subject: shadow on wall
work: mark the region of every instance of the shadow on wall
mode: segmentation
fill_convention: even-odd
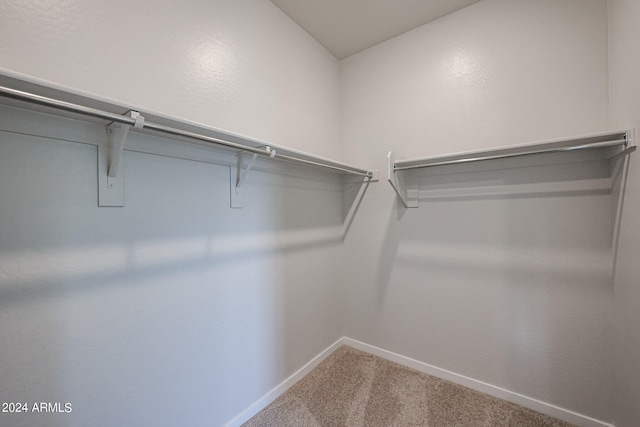
[[[311,304],[303,314],[288,309],[302,302],[290,293],[292,288],[328,300],[340,298],[331,292],[321,294],[332,274],[319,260],[337,259],[344,231],[341,187],[335,183],[321,184],[300,177],[254,172],[246,183],[246,206],[238,211],[229,208],[229,167],[125,151],[125,208],[96,208],[96,146],[0,131],[0,318],[0,335],[6,338],[0,352],[3,376],[0,393],[4,400],[72,402],[74,412],[33,418],[33,414],[2,417],[1,423],[35,422],[29,425],[221,425],[269,390],[293,369],[292,348],[306,361],[320,350],[289,341],[291,325],[302,324],[309,318],[321,326],[340,319]],[[324,349],[333,330],[328,327],[308,336]],[[291,260],[304,264],[304,270],[292,281]]]
[[[342,238],[343,242],[348,233],[360,207],[366,193],[371,183],[369,180],[360,178],[344,178],[343,182],[342,219],[343,227]]]
[[[420,208],[406,209],[396,200],[397,214],[389,219],[376,274],[377,307],[374,336],[393,337],[389,346],[399,352],[442,368],[569,408],[584,408],[582,400],[594,398],[581,392],[587,383],[592,391],[601,384],[604,397],[609,389],[611,269],[612,243],[612,194],[609,173],[596,164],[564,164],[533,168],[422,176],[419,181]],[[607,413],[607,398],[591,402],[594,415]],[[422,325],[409,342],[405,331],[416,331],[416,325]]]
[[[610,169],[601,162],[573,164],[559,164],[524,168],[447,173],[437,169],[418,170],[415,179],[418,183],[420,208],[408,209],[396,198],[395,207],[396,215],[389,220],[377,275],[382,297],[389,282],[396,259],[429,265],[429,269],[468,271],[471,277],[489,272],[516,270],[523,274],[540,275],[540,261],[556,259],[552,269],[557,279],[569,275],[579,278],[593,278],[596,271],[597,280],[609,280],[610,267],[602,271],[602,262],[610,264],[611,244],[596,249],[585,269],[577,268],[577,258],[583,257],[582,248],[587,247],[581,239],[562,239],[568,230],[579,225],[599,230],[598,237],[611,236],[612,226],[610,207],[615,205],[618,195],[612,195]],[[577,211],[572,205],[573,200],[593,201],[587,211]],[[568,208],[558,213],[556,205],[566,203]],[[526,205],[531,209],[518,211],[517,207]],[[507,228],[511,222],[513,230]],[[512,214],[505,214],[515,208]]]
[[[150,279],[177,272],[208,269],[217,264],[262,257],[270,254],[318,248],[334,245],[342,240],[341,227],[327,227],[308,231],[300,230],[292,232],[244,235],[204,238],[179,238],[119,245],[99,245],[81,248],[35,249],[16,251],[0,251],[0,266],[3,278],[3,285],[0,289],[0,299],[4,303],[39,297],[51,297],[68,292],[87,292],[103,286],[111,286],[118,284],[129,286],[124,280],[131,276]]]
[[[248,178],[247,205],[244,209],[229,209],[228,168],[204,163],[125,152],[128,159],[126,208],[95,208],[95,147],[61,141],[52,144],[47,138],[3,132],[2,216],[4,225],[0,253],[1,301],[42,291],[55,293],[54,288],[85,290],[134,274],[138,277],[160,275],[175,270],[185,270],[280,252],[296,251],[340,243],[360,203],[355,197],[349,201],[354,207],[343,217],[341,186],[332,181],[325,183],[303,178],[256,171]],[[354,196],[362,198],[362,190]]]

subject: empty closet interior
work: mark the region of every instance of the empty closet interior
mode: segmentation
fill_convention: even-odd
[[[289,1],[223,1],[133,4],[118,0],[97,4],[71,0],[35,2],[4,1],[0,18],[0,369],[1,425],[55,426],[114,425],[241,425],[344,344],[581,426],[631,426],[640,425],[640,268],[640,227],[634,219],[640,203],[636,125],[640,116],[639,39],[640,4],[633,0],[464,0],[432,21],[354,52],[317,35]]]

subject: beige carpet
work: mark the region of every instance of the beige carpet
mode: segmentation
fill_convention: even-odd
[[[571,426],[564,422],[499,399],[405,367],[343,345],[317,367],[285,393],[246,423],[244,427],[343,426],[433,426],[437,427],[456,426]]]

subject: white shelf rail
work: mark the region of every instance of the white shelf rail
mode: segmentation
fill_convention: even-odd
[[[138,111],[129,110],[126,114],[119,114],[109,110],[124,111],[124,107],[83,96],[74,97],[74,94],[62,92],[62,98],[82,99],[81,103],[70,102],[66,100],[18,89],[0,84],[0,97],[45,108],[58,112],[107,121],[108,146],[100,146],[98,151],[100,164],[99,179],[99,206],[124,206],[123,185],[123,178],[119,169],[127,137],[130,131],[135,130],[167,135],[229,150],[237,151],[238,164],[231,182],[231,207],[242,207],[241,187],[258,156],[330,170],[342,174],[363,177],[365,182],[377,181],[376,172],[283,147],[266,144],[237,135],[197,126],[193,124],[172,119],[165,120],[159,119],[165,123],[154,123],[145,119],[145,115]],[[246,167],[242,168],[242,153],[249,153],[254,156]],[[88,105],[93,103],[106,108],[95,108]],[[160,117],[150,113],[147,117]],[[45,86],[44,93],[51,93]]]
[[[622,130],[569,138],[503,147],[429,157],[400,160],[396,160],[393,152],[388,153],[388,180],[406,207],[418,207],[417,193],[417,189],[408,184],[411,178],[406,173],[411,170],[440,166],[454,165],[545,154],[600,149],[603,153],[602,160],[611,160],[617,157],[628,155],[637,149],[633,138],[634,130]]]
[[[140,123],[140,119],[125,115],[121,115],[39,95],[6,87],[0,85],[0,96],[82,115],[136,127],[142,129],[146,129],[170,135],[184,137],[217,145],[232,149],[248,152],[271,158],[276,158],[334,170],[339,172],[371,178],[373,177],[373,172],[368,170],[329,160],[305,154],[305,158],[282,154],[274,150],[253,147],[201,134],[142,120],[142,126],[135,126]]]

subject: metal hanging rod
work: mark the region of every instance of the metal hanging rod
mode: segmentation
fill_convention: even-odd
[[[430,167],[437,166],[458,164],[533,155],[538,154],[564,152],[578,150],[618,146],[622,146],[626,147],[629,141],[626,132],[616,132],[593,137],[588,137],[549,143],[544,143],[495,149],[487,151],[481,151],[426,158],[395,161],[393,170],[397,171]]]
[[[183,137],[252,153],[267,157],[274,158],[330,169],[349,174],[373,178],[373,172],[332,161],[318,158],[305,154],[310,159],[297,157],[290,155],[280,154],[277,149],[273,150],[257,148],[201,134],[150,122],[144,120],[142,128],[157,132]],[[0,85],[0,96],[82,115],[133,126],[140,122],[134,118],[89,107],[14,89]]]
[[[0,86],[0,95],[4,97],[27,102],[34,104],[53,108],[69,112],[76,113],[87,116],[116,122],[124,124],[135,125],[135,119],[125,116],[76,104],[50,98],[22,91],[2,86]]]
[[[373,177],[373,172],[369,171],[362,170],[358,170],[345,165],[341,165],[339,166],[325,163],[321,163],[309,160],[294,157],[286,155],[280,154],[276,151],[275,158],[302,163],[314,166],[319,166],[330,169],[338,171],[366,177],[371,178]]]

